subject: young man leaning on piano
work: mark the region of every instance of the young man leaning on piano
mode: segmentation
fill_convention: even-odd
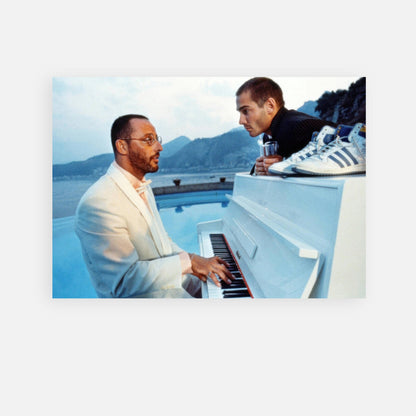
[[[294,110],[288,110],[285,106],[282,90],[279,85],[269,78],[261,77],[256,77],[245,82],[236,92],[236,100],[237,110],[240,114],[239,124],[243,125],[252,138],[263,134],[263,143],[274,140],[278,145],[278,154],[273,157],[258,156],[250,174],[267,175],[269,167],[274,163],[279,162],[304,148],[310,141],[313,133],[320,130],[326,125],[335,126],[335,124],[308,115]]]

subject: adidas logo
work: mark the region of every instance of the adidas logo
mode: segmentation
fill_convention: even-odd
[[[357,173],[362,173],[366,171],[366,131],[364,123],[358,123],[354,126],[349,126],[341,125],[337,127],[335,139],[327,145],[322,147],[317,153],[297,163],[293,168],[294,171],[302,174],[313,175],[339,175]]]

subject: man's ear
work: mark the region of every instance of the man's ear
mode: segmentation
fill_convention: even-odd
[[[123,155],[126,155],[128,151],[126,142],[124,140],[118,139],[115,144],[118,152],[119,153]]]
[[[274,98],[270,97],[266,100],[266,101],[264,105],[266,112],[270,114],[278,112],[279,106]]]

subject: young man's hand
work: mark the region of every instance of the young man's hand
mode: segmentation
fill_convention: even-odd
[[[266,157],[262,156],[257,158],[256,160],[255,171],[256,175],[265,176],[263,175],[268,175],[268,169],[271,165],[275,163],[283,161],[283,157],[279,155],[275,155],[273,156]]]

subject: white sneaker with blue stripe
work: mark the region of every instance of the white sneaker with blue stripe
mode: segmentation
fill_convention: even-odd
[[[296,164],[293,169],[298,173],[310,175],[340,175],[366,172],[366,129],[364,123],[356,123],[354,127],[350,127],[350,132],[344,136],[346,126],[339,126],[336,134],[336,138],[326,146],[322,147],[318,153]]]
[[[331,142],[335,137],[336,128],[329,126],[325,126],[318,132],[314,132],[311,140],[308,145],[298,152],[293,154],[288,158],[280,162],[275,163],[268,168],[269,172],[279,175],[296,175],[296,173],[292,168],[298,163],[313,155],[317,154],[321,148]]]

